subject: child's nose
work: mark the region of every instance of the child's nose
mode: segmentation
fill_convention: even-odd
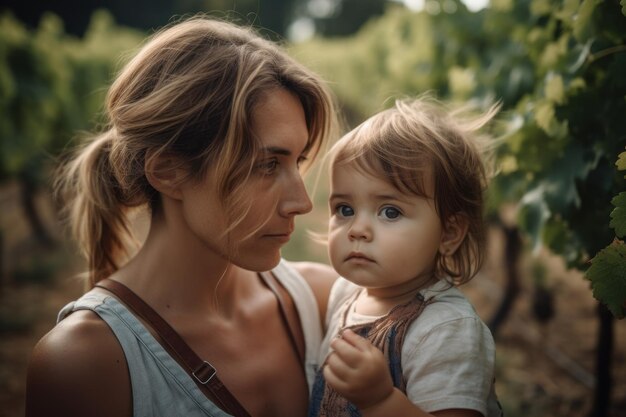
[[[349,238],[352,240],[371,240],[372,236],[371,228],[369,222],[361,216],[356,217],[351,226],[349,232]]]

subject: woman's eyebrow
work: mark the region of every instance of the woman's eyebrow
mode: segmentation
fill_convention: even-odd
[[[289,156],[293,153],[288,149],[280,147],[272,146],[268,146],[270,147],[266,147],[261,150],[265,153],[273,155]]]

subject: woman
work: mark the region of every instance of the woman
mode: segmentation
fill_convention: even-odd
[[[328,292],[335,275],[328,267],[312,264],[291,265],[280,259],[280,248],[291,238],[295,216],[312,210],[301,176],[302,167],[315,157],[334,124],[332,99],[319,79],[275,46],[244,28],[204,18],[192,18],[158,32],[122,70],[107,95],[108,129],[94,138],[65,165],[57,181],[59,191],[68,198],[67,207],[73,233],[89,261],[90,292],[61,311],[59,323],[35,346],[28,372],[26,407],[27,416],[162,416],[228,415],[202,392],[204,382],[219,380],[251,416],[305,416]],[[122,283],[166,321],[198,357],[214,366],[218,376],[189,374],[183,361],[149,323],[112,289]],[[152,216],[148,236],[137,253],[128,260],[128,210],[147,205]],[[273,270],[274,283],[262,280],[258,272]],[[282,311],[276,293],[288,299]],[[295,332],[289,325],[295,316]],[[106,288],[92,287],[108,282]]]

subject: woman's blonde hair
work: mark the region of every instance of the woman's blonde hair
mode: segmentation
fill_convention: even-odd
[[[450,110],[429,95],[424,95],[415,99],[405,99],[396,101],[394,106],[371,117],[340,139],[330,151],[330,166],[353,164],[365,172],[385,179],[402,193],[433,199],[442,227],[455,216],[464,216],[469,224],[467,235],[456,252],[450,256],[437,255],[435,274],[439,279],[450,279],[455,285],[467,282],[477,273],[483,262],[486,234],[483,216],[484,204],[484,194],[491,174],[491,151],[494,141],[477,132],[494,117],[500,106],[494,105],[482,116],[468,116],[469,107]],[[434,195],[427,195],[426,180],[432,180]]]
[[[153,211],[158,209],[160,195],[147,181],[145,172],[146,160],[164,153],[178,157],[191,179],[199,180],[204,177],[209,166],[215,169],[217,190],[228,213],[233,211],[232,222],[236,225],[250,208],[240,191],[250,175],[260,147],[251,129],[252,111],[269,91],[278,87],[287,89],[298,97],[303,107],[309,134],[307,148],[309,160],[314,159],[334,125],[335,115],[332,97],[320,78],[290,57],[278,46],[258,36],[253,30],[202,16],[196,16],[165,28],[153,35],[137,54],[121,71],[108,92],[105,109],[108,122],[105,130],[87,141],[61,169],[54,186],[64,199],[72,233],[87,258],[91,285],[116,271],[127,254],[127,243],[132,236],[127,215],[130,208],[147,205]]]

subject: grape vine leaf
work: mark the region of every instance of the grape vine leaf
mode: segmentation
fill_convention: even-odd
[[[550,74],[546,80],[545,91],[545,96],[552,102],[558,104],[562,104],[565,100],[564,85],[563,80],[561,76],[557,74]]]
[[[591,265],[586,272],[586,277],[591,283],[594,298],[605,304],[615,317],[619,319],[624,318],[626,310],[626,244],[617,240],[602,250],[591,260]]]
[[[564,151],[562,157],[551,165],[539,184],[524,194],[520,201],[520,208],[518,214],[518,220],[523,229],[529,234],[534,250],[538,250],[542,245],[542,240],[546,239],[545,232],[546,222],[556,214],[564,216],[573,208],[579,207],[581,203],[581,198],[576,187],[576,180],[586,178],[590,171],[596,167],[600,158],[598,153],[585,151],[580,145],[573,145]]]
[[[550,208],[546,202],[545,189],[544,185],[540,185],[535,188],[524,195],[520,201],[520,205],[518,215],[518,220],[522,228],[529,234],[532,244],[533,250],[536,251],[542,246],[542,234],[545,223],[550,218],[551,214]]]
[[[566,213],[572,207],[579,207],[581,202],[581,198],[577,189],[576,184],[577,179],[585,180],[591,171],[597,166],[600,159],[600,153],[591,151],[586,151],[580,144],[574,144],[567,148],[563,153],[561,158],[552,163],[551,167],[547,168],[543,183],[545,193],[544,197],[551,211],[557,213]]]
[[[615,229],[615,232],[618,237],[623,238],[626,234],[626,192],[621,192],[616,196],[612,199],[611,203],[616,207],[610,214],[611,220],[609,226]]]
[[[623,152],[619,154],[616,164],[618,170],[626,170],[626,152]],[[626,2],[626,0],[622,0],[625,2]]]
[[[590,37],[593,30],[592,21],[592,16],[596,6],[602,2],[602,0],[583,0],[581,4],[576,18],[573,23],[573,33],[576,39],[580,41],[584,41]]]

